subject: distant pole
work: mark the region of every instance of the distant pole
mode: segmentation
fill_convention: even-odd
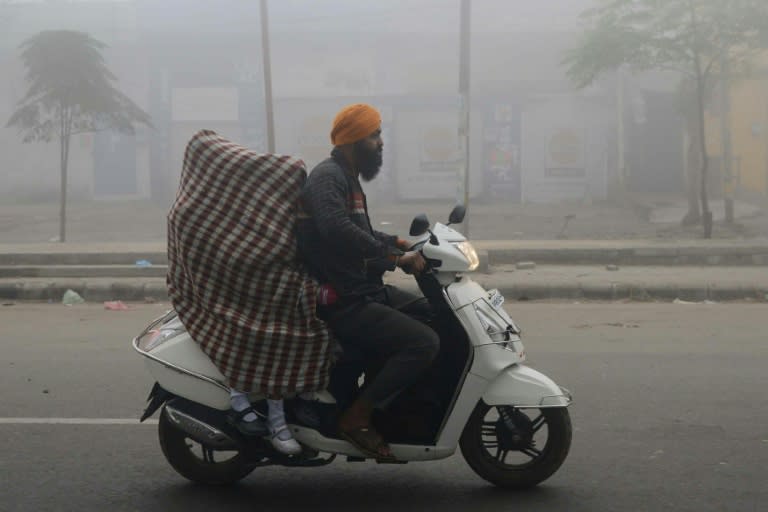
[[[261,24],[262,46],[263,66],[265,97],[266,123],[267,139],[267,153],[275,153],[274,121],[273,110],[271,67],[269,39],[268,19],[267,0],[261,0],[261,8],[260,12]]]
[[[458,200],[462,198],[467,211],[464,223],[464,235],[469,239],[469,192],[470,184],[469,177],[470,155],[470,142],[469,138],[470,128],[470,73],[471,69],[470,62],[470,17],[471,13],[470,0],[461,0],[460,25],[460,47],[459,80],[460,115],[458,132],[460,145],[463,151],[463,156],[459,172]]]
[[[619,67],[617,73],[616,99],[617,131],[617,140],[618,176],[620,191],[623,197],[627,190],[626,183],[626,165],[625,142],[625,132],[624,109],[625,100],[624,83],[624,76],[622,67]]]

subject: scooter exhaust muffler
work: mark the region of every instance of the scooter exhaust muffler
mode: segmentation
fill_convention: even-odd
[[[233,450],[237,449],[237,443],[228,435],[217,428],[182,411],[169,404],[165,404],[165,411],[170,421],[177,427],[188,435],[192,439],[210,448],[224,450]]]

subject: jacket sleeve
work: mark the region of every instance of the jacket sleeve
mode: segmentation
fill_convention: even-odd
[[[384,233],[379,231],[373,230],[373,234],[375,238],[386,245],[393,247],[397,247],[398,237]]]
[[[309,212],[320,234],[331,243],[337,245],[340,251],[351,251],[365,259],[385,258],[400,254],[400,251],[373,236],[353,223],[346,212],[347,190],[347,185],[344,179],[329,172],[324,172],[312,177],[305,190],[303,199],[305,206]]]
[[[368,261],[368,267],[369,271],[379,272],[392,271],[396,269],[396,260],[389,256],[390,257],[379,258]],[[395,254],[399,255],[403,255],[403,248],[399,246],[400,239],[396,236],[391,235],[378,231],[374,230],[373,234],[376,239],[383,243],[392,250],[397,251]]]

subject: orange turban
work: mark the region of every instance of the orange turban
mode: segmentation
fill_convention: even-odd
[[[359,103],[346,106],[335,117],[330,135],[332,144],[336,146],[354,143],[367,137],[380,128],[381,122],[381,114],[373,107],[366,104]]]

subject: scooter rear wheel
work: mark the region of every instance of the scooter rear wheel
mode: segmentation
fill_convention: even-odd
[[[512,489],[526,489],[534,486],[551,476],[563,463],[569,451],[572,437],[572,426],[567,408],[518,409],[508,406],[489,406],[480,400],[467,423],[459,442],[463,457],[478,476],[500,487]]]
[[[210,485],[222,485],[233,484],[250,474],[256,467],[245,462],[245,457],[240,452],[224,452],[211,449],[189,438],[186,433],[176,427],[168,417],[164,408],[160,415],[158,425],[158,433],[161,448],[165,457],[174,470],[192,482]]]

